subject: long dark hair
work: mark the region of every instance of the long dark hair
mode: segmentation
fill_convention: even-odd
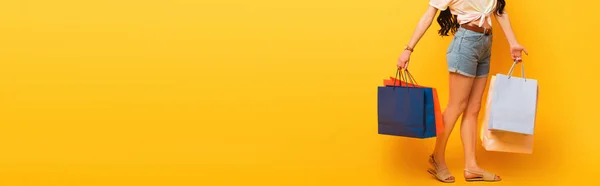
[[[450,9],[448,8],[447,10],[441,11],[437,19],[437,21],[441,28],[438,32],[440,36],[448,36],[448,32],[455,34],[458,29],[460,25],[458,23],[457,17],[456,15],[452,15]],[[502,15],[506,4],[505,0],[497,0],[496,14],[498,15]]]

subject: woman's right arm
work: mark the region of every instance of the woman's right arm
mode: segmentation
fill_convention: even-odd
[[[409,62],[412,51],[414,49],[418,42],[430,26],[438,10],[438,9],[432,6],[429,6],[427,10],[423,16],[421,18],[407,46],[407,47],[402,53],[399,59],[397,64],[399,68],[404,68],[404,69],[408,67],[408,62]]]

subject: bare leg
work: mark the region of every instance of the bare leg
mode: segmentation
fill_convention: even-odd
[[[463,145],[465,158],[465,169],[478,172],[484,171],[477,165],[475,153],[476,149],[476,140],[477,138],[476,129],[478,117],[480,111],[482,98],[483,94],[487,81],[487,77],[485,78],[475,78],[473,83],[472,90],[468,102],[467,107],[465,111],[462,119],[461,128],[461,137]],[[470,173],[465,173],[465,178],[470,178],[478,176]],[[497,179],[501,179],[498,176]]]
[[[441,169],[447,168],[445,160],[445,151],[447,144],[448,140],[456,122],[458,118],[463,112],[466,109],[474,78],[465,76],[458,74],[454,73],[450,73],[449,81],[450,91],[449,101],[448,105],[443,114],[444,130],[436,139],[436,143],[435,148],[433,153],[435,161]]]

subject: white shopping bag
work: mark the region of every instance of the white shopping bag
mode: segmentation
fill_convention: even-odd
[[[492,95],[491,111],[489,121],[489,129],[494,130],[533,135],[534,129],[537,106],[537,98],[538,84],[537,80],[525,78],[524,69],[522,65],[522,78],[510,76],[516,64],[515,61],[507,75],[497,74],[494,82],[495,86]]]
[[[530,135],[517,133],[501,131],[497,131],[488,130],[488,124],[491,112],[491,102],[492,94],[495,89],[495,76],[492,76],[488,94],[486,101],[486,107],[484,111],[484,120],[483,120],[480,132],[480,137],[483,147],[488,151],[507,152],[511,153],[515,153],[532,154],[533,148],[534,136]]]

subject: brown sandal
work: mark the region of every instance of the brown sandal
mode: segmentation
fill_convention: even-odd
[[[447,169],[444,169],[442,170],[438,168],[437,163],[436,163],[434,158],[433,155],[430,155],[429,162],[433,167],[433,169],[428,169],[428,172],[434,176],[440,181],[446,183],[454,183],[455,181],[455,179],[451,179],[449,178],[454,178]]]
[[[485,181],[492,182],[501,181],[502,179],[494,174],[486,171],[480,172],[472,171],[465,169],[465,172],[476,175],[478,175],[478,177],[472,178],[465,178],[466,181]]]

